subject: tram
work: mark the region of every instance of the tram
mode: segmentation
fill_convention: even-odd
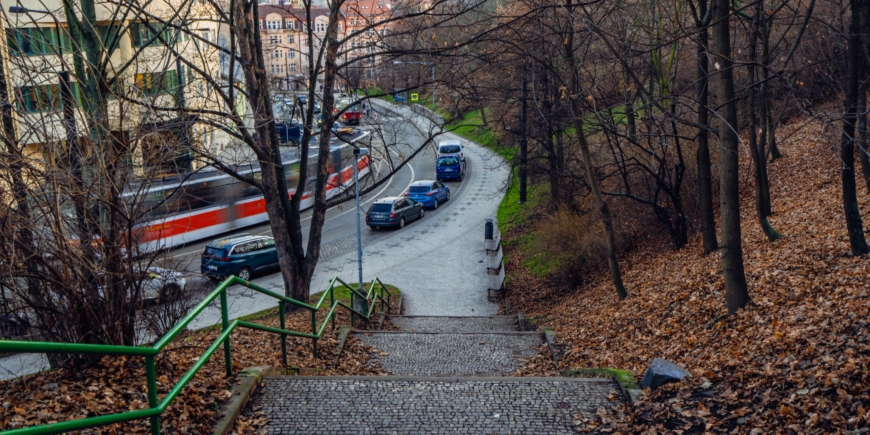
[[[137,225],[135,230],[140,250],[149,251],[172,248],[195,241],[220,235],[232,230],[262,223],[268,221],[264,198],[258,189],[231,176],[217,171],[210,171],[196,174],[185,179],[164,179],[142,191],[128,195],[145,195],[143,223]],[[348,143],[359,142],[371,133],[362,131],[344,139],[346,143],[330,146],[326,198],[331,199],[353,188],[353,165],[357,164],[360,180],[369,174],[371,161],[368,156],[356,157],[353,153],[354,147]],[[282,156],[289,195],[293,195],[299,183],[300,160],[296,149]],[[300,207],[305,210],[313,205],[313,196],[318,166],[317,155],[309,156],[306,181]],[[258,165],[254,162],[238,168],[237,173],[257,179],[261,177]]]

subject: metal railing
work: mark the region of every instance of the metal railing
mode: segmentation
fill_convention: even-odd
[[[25,435],[52,434],[85,429],[150,417],[152,435],[160,435],[160,416],[219,348],[223,344],[227,377],[232,376],[232,356],[229,338],[233,330],[238,327],[243,327],[275,333],[281,336],[282,363],[287,366],[286,336],[311,338],[315,357],[317,357],[317,341],[323,336],[327,324],[331,322],[335,329],[335,311],[340,306],[350,311],[352,325],[357,315],[368,321],[376,306],[381,301],[381,310],[389,313],[391,292],[376,278],[371,281],[367,294],[361,295],[349,285],[337,277],[332,279],[329,286],[314,306],[270,291],[233,276],[223,282],[161,338],[149,347],[25,341],[12,341],[0,340],[0,352],[37,353],[63,353],[132,356],[140,356],[145,358],[147,393],[149,408],[140,410],[43,425],[18,428],[0,432],[0,435]],[[217,298],[220,298],[221,318],[221,333],[213,343],[162,399],[158,400],[154,358]],[[241,320],[229,321],[226,290],[235,283],[277,299],[281,328],[270,327]],[[285,329],[285,303],[311,311],[311,333]],[[341,284],[366,300],[361,312],[335,298],[336,282]],[[330,308],[320,327],[317,326],[317,313],[328,299]]]

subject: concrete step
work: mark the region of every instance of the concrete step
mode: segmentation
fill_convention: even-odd
[[[598,408],[613,406],[622,400],[615,382],[609,379],[553,378],[487,378],[321,377],[284,376],[265,378],[265,392],[254,399],[254,406],[262,406],[269,422],[266,428],[269,434],[542,434],[574,434],[574,421],[581,417],[590,419]]]
[[[395,375],[406,376],[508,376],[521,367],[524,359],[537,355],[540,347],[546,341],[542,332],[438,333],[394,331],[361,331],[351,334],[364,344],[376,350],[371,362],[380,362],[384,369]]]
[[[389,316],[390,322],[406,332],[434,332],[455,333],[478,332],[500,332],[517,331],[517,316],[489,316],[483,317],[455,316]]]

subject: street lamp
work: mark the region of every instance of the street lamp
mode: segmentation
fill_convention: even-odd
[[[436,109],[436,105],[435,92],[436,88],[435,75],[435,70],[436,62],[414,62],[394,61],[393,64],[396,65],[424,65],[431,66],[432,68],[433,89],[432,91],[433,109],[433,113]]]
[[[359,196],[359,183],[358,166],[360,157],[368,155],[368,148],[355,148],[353,151],[354,157],[354,178],[355,192],[356,214],[356,223],[357,241],[358,273],[359,277],[358,284],[358,291],[354,299],[354,308],[364,314],[369,315],[365,312],[366,308],[365,300],[361,300],[364,294],[363,289],[362,253],[361,238],[360,209]]]

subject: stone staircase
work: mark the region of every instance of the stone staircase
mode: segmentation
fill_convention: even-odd
[[[440,434],[445,433],[480,434],[574,434],[574,422],[622,400],[617,383],[610,379],[594,378],[534,378],[510,377],[523,363],[524,359],[536,355],[548,339],[543,331],[521,332],[517,316],[469,317],[390,316],[390,323],[400,330],[382,331],[354,331],[352,335],[375,350],[374,358],[393,376],[373,377],[319,377],[285,376],[264,378],[266,393],[254,398],[254,406],[261,406],[270,420],[267,429],[270,434]]]

